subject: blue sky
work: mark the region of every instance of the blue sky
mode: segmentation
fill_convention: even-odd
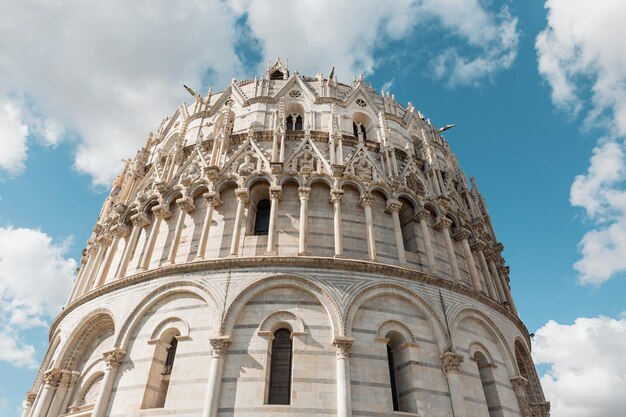
[[[626,279],[626,210],[624,140],[626,133],[626,51],[614,40],[626,38],[626,4],[617,0],[480,1],[476,0],[362,2],[270,2],[238,0],[172,7],[158,2],[138,1],[132,8],[118,0],[106,5],[69,3],[64,8],[43,3],[37,8],[0,0],[0,36],[15,42],[0,45],[0,119],[0,337],[0,375],[9,375],[0,384],[0,416],[15,416],[47,346],[47,327],[69,293],[72,272],[98,215],[113,175],[122,168],[120,158],[131,157],[150,132],[184,100],[190,101],[182,82],[200,91],[223,89],[233,75],[240,79],[261,75],[269,58],[288,58],[290,69],[310,75],[335,67],[340,81],[348,82],[362,71],[375,88],[388,90],[405,106],[409,101],[437,125],[457,124],[445,134],[468,177],[473,176],[485,197],[511,273],[512,291],[522,318],[531,332],[536,333],[534,357],[543,376],[544,390],[553,404],[552,416],[623,416],[626,364],[621,354],[626,348]],[[592,404],[593,392],[584,387],[606,388],[602,404]],[[20,23],[36,24],[44,36],[36,37]],[[588,359],[589,351],[604,359]]]

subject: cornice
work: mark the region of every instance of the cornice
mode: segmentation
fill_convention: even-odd
[[[293,267],[295,272],[299,269],[336,270],[375,274],[401,278],[434,286],[468,297],[489,307],[508,319],[518,328],[530,345],[530,337],[527,329],[521,320],[502,305],[483,294],[468,287],[409,268],[376,262],[337,258],[302,256],[285,257],[267,256],[258,257],[243,257],[203,260],[193,261],[182,264],[175,264],[137,273],[104,285],[81,296],[69,304],[56,316],[51,325],[49,333],[49,339],[54,334],[59,323],[71,312],[80,306],[109,293],[154,279],[176,274],[204,271],[239,270],[246,270],[270,267]]]

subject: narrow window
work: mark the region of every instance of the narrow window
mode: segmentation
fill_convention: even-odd
[[[171,373],[175,357],[175,355],[177,347],[178,340],[175,338],[173,338],[170,344],[170,346],[167,350],[167,354],[165,364],[164,370],[162,374],[165,375],[170,375]]]
[[[298,115],[296,118],[295,125],[295,129],[293,130],[303,130],[303,120],[302,116]]]
[[[287,131],[291,131],[294,130],[293,118],[290,114],[286,119],[286,129]]]
[[[477,364],[483,390],[489,414],[489,417],[503,417],[503,412],[500,403],[492,368],[483,354],[479,352],[475,352],[474,358]]]
[[[177,348],[178,340],[176,337],[172,337],[169,347],[165,348],[164,344],[159,343],[156,348],[155,355],[152,362],[141,408],[143,409],[158,408],[163,408],[165,404],[170,382],[170,378],[173,368]]]
[[[394,362],[394,354],[390,345],[387,343],[387,355],[389,371],[391,391],[393,404],[393,411],[400,411],[399,405],[399,401],[397,385],[396,374]]]
[[[284,73],[277,69],[271,73],[270,76],[270,80],[283,80],[284,78]]]
[[[292,347],[291,332],[287,329],[278,329],[274,334],[274,339],[272,343],[269,385],[268,404],[290,404],[292,356]]]
[[[268,234],[271,206],[270,200],[266,199],[258,201],[256,208],[256,213],[254,231],[254,235],[259,236]]]
[[[357,122],[353,122],[353,135],[354,137],[358,137],[358,131],[359,129],[356,123]]]

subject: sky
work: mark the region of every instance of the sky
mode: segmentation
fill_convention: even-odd
[[[409,101],[436,125],[457,124],[445,135],[467,176],[473,176],[485,198],[511,274],[512,292],[523,320],[534,337],[533,354],[554,417],[622,417],[626,404],[626,278],[626,47],[626,3],[622,0],[329,0],[121,1],[68,0],[64,2],[0,0],[0,299],[0,416],[16,416],[47,347],[48,327],[67,299],[79,258],[122,159],[132,157],[148,135],[189,96],[182,83],[202,92],[222,90],[232,80],[263,75],[268,62],[279,56],[301,74],[329,73],[333,65],[340,82],[348,83],[361,72],[376,89],[390,92],[405,106]]]

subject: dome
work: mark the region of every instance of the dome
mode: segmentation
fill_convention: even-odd
[[[549,410],[530,356],[530,336],[517,314],[509,283],[509,274],[484,201],[473,178],[469,184],[442,133],[451,126],[437,128],[409,103],[405,108],[387,93],[379,94],[361,77],[342,85],[335,77],[292,75],[286,65],[277,60],[262,79],[234,80],[221,92],[201,96],[188,87],[194,103],[183,104],[152,133],[113,183],[83,254],[80,269],[66,306],[51,325],[49,348],[25,404],[23,417],[92,416],[319,416],[549,416]]]

